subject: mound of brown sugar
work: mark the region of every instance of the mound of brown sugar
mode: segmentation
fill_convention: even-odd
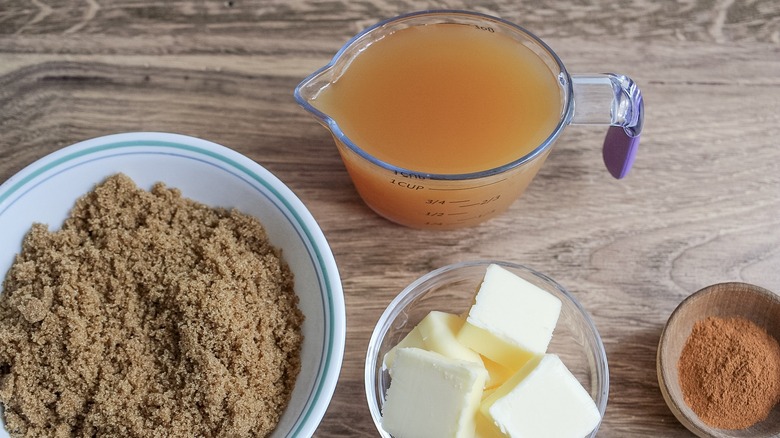
[[[13,437],[237,437],[266,436],[273,430],[287,404],[300,367],[301,325],[303,317],[298,308],[291,272],[257,220],[240,212],[211,208],[182,197],[179,191],[157,183],[150,192],[141,190],[127,176],[114,175],[78,201],[60,230],[52,233],[43,225],[35,223],[23,241],[23,248],[6,277],[0,301],[0,398],[5,410],[6,427]]]

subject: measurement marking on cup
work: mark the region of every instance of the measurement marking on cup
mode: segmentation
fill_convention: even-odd
[[[421,190],[425,188],[425,186],[418,184],[411,183],[406,181],[391,179],[390,182],[392,184],[397,185],[404,188],[414,190]]]
[[[456,200],[434,199],[428,199],[423,202],[428,205],[434,205],[457,204],[461,204],[465,203],[474,202],[473,200],[469,199]],[[480,202],[475,203],[477,204],[483,204],[486,202],[484,201]],[[463,207],[463,205],[455,205],[458,207]]]
[[[490,215],[494,214],[496,211],[495,209],[489,211],[482,214],[477,215],[464,218],[459,218],[454,221],[458,222],[463,222],[480,219],[481,218]]]
[[[491,203],[500,199],[501,195],[496,195],[492,197],[479,201],[475,201],[471,203],[458,205],[459,208],[468,208],[476,206],[480,206],[485,205]]]
[[[506,178],[500,180],[485,184],[466,187],[454,188],[437,188],[429,187],[428,190],[437,191],[451,191],[468,190],[485,187],[497,184],[502,182],[506,180]]]

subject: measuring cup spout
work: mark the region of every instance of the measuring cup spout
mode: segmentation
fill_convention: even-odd
[[[610,125],[603,147],[603,156],[606,167],[615,178],[623,178],[631,168],[638,147],[643,124],[644,112],[642,95],[640,89],[632,79],[626,76],[612,73],[604,74],[572,75],[574,110],[570,124],[591,124]]]

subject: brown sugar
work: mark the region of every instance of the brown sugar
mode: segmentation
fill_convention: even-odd
[[[256,219],[235,211],[211,208],[182,197],[180,192],[157,183],[150,192],[141,190],[127,176],[114,175],[79,200],[59,231],[51,232],[44,225],[34,224],[24,240],[22,250],[6,277],[0,301],[0,400],[5,410],[6,427],[12,437],[239,437],[266,436],[273,430],[287,404],[300,367],[302,315],[297,306],[292,274]]]
[[[743,429],[765,419],[780,399],[780,347],[777,340],[753,322],[743,318],[731,318],[709,317],[697,322],[685,344],[678,363],[679,380],[685,401],[702,421],[716,428],[729,429]]]

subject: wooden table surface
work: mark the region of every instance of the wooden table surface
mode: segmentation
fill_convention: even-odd
[[[345,357],[338,387],[316,437],[376,436],[365,400],[363,382],[364,355],[373,326],[386,305],[405,285],[432,269],[458,261],[490,258],[525,264],[552,277],[572,291],[592,315],[606,345],[610,371],[610,399],[599,436],[690,436],[666,408],[658,387],[655,368],[656,347],[663,324],[680,300],[702,287],[722,281],[745,281],[780,292],[780,142],[775,131],[780,125],[780,4],[776,0],[602,1],[390,1],[211,1],[1,0],[0,5],[0,177],[2,181],[45,154],[84,139],[125,131],[168,131],[200,137],[231,147],[257,161],[287,183],[313,213],[331,244],[342,275],[348,321]],[[647,104],[643,142],[632,173],[620,182],[607,175],[600,158],[603,127],[569,126],[527,193],[500,217],[474,228],[442,232],[412,230],[391,224],[372,213],[355,193],[328,132],[294,102],[291,91],[302,78],[325,63],[352,34],[377,21],[400,13],[429,8],[469,8],[518,22],[545,39],[560,55],[571,72],[617,71],[639,82]]]

